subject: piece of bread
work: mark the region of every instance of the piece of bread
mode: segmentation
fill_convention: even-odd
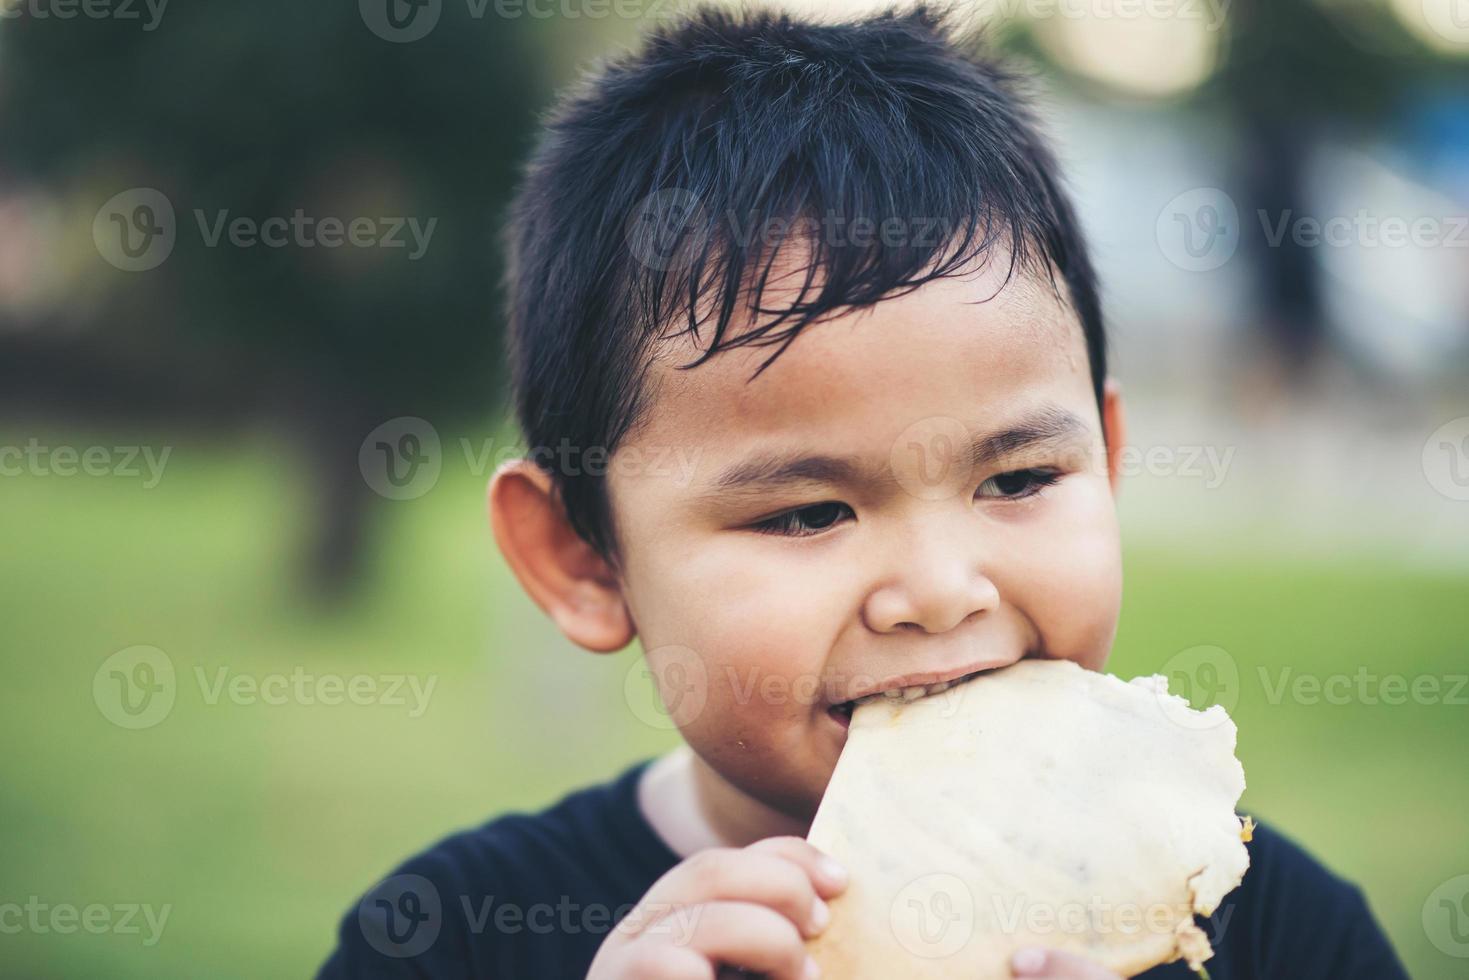
[[[842,862],[852,874],[848,890],[831,902],[832,922],[808,947],[829,980],[921,978],[1010,979],[1009,958],[1019,947],[1036,945],[1073,951],[1126,978],[1183,956],[1195,970],[1213,953],[1193,914],[1209,915],[1248,869],[1247,830],[1233,809],[1244,789],[1244,771],[1234,755],[1236,728],[1220,705],[1196,712],[1157,675],[1127,682],[1065,661],[1027,659],[916,701],[871,700],[856,706],[844,748],[807,839]]]

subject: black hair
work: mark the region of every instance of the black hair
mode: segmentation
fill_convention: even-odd
[[[1058,272],[1083,329],[1099,405],[1106,371],[1104,330],[1097,286],[1078,222],[1059,182],[1056,165],[1020,93],[1019,78],[983,52],[980,38],[955,28],[956,14],[949,5],[922,4],[837,23],[815,23],[780,11],[702,6],[652,30],[637,50],[596,67],[549,112],[505,225],[509,344],[516,413],[533,457],[559,451],[613,453],[653,401],[645,382],[657,342],[671,325],[690,332],[703,350],[690,369],[725,349],[747,345],[776,346],[757,375],[808,325],[961,272],[1000,245],[1016,267],[1041,275],[1059,295]],[[571,527],[606,559],[617,562],[618,545],[605,485],[605,467],[547,465]],[[803,226],[805,284],[786,308],[764,308],[759,302],[781,243],[749,230]],[[740,301],[758,319],[753,328],[726,335]],[[824,234],[834,216],[849,233]],[[713,311],[718,313],[706,342],[700,330]]]

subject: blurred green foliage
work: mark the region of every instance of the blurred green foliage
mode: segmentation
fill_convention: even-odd
[[[373,499],[357,475],[357,449],[365,433],[392,417],[475,418],[501,410],[507,372],[502,362],[499,234],[517,167],[530,150],[535,112],[551,95],[542,22],[496,17],[479,5],[442,4],[433,31],[399,44],[370,29],[367,4],[260,1],[164,5],[156,20],[142,3],[129,5],[132,16],[54,15],[46,4],[24,5],[0,23],[0,189],[55,203],[82,228],[117,196],[157,190],[173,213],[174,245],[154,269],[119,272],[86,242],[86,261],[68,266],[57,243],[20,239],[18,247],[57,246],[47,265],[69,270],[55,297],[25,313],[0,307],[0,407],[86,418],[115,418],[222,429],[269,423],[312,463],[314,519],[301,528],[306,577],[320,595],[334,597],[352,584]],[[366,235],[345,236],[342,229],[364,222]]]
[[[378,419],[405,412],[483,411],[494,406],[499,369],[497,229],[517,164],[529,149],[534,110],[548,98],[551,82],[523,21],[473,16],[467,5],[446,4],[434,31],[410,43],[392,43],[370,31],[357,3],[301,4],[287,0],[167,5],[154,28],[120,17],[22,17],[0,21],[0,175],[59,194],[92,194],[91,207],[130,187],[154,187],[170,198],[177,216],[178,242],[166,263],[147,275],[120,275],[98,263],[97,276],[111,276],[117,294],[106,309],[80,326],[128,364],[128,350],[188,352],[201,362],[178,359],[181,371],[225,358],[234,377],[265,389],[290,381],[317,387]],[[402,248],[210,247],[195,211],[212,226],[220,212],[255,220],[292,216],[298,208],[314,220],[395,217],[437,221],[427,252],[413,261]],[[238,408],[270,409],[268,397]]]

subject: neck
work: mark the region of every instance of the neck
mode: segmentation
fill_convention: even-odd
[[[760,802],[728,782],[685,745],[652,763],[642,775],[638,790],[640,808],[655,830],[681,859],[711,847],[743,847],[763,838],[786,835],[805,836],[808,825]]]

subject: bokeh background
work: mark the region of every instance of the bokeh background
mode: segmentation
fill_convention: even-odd
[[[0,0],[0,827],[0,975],[23,977],[301,976],[316,969],[354,898],[398,861],[446,834],[510,809],[535,808],[675,743],[633,649],[605,657],[574,650],[531,605],[498,557],[481,511],[486,478],[519,445],[506,413],[498,299],[500,217],[537,118],[559,86],[679,8],[670,0],[258,0],[252,3]],[[1128,583],[1113,670],[1167,673],[1199,703],[1224,702],[1237,719],[1249,787],[1243,803],[1363,886],[1415,978],[1465,977],[1469,966],[1469,312],[1469,3],[1450,0],[977,0],[968,11],[1031,72],[1096,250],[1136,451],[1121,499]],[[877,4],[790,2],[816,16],[840,16]]]

